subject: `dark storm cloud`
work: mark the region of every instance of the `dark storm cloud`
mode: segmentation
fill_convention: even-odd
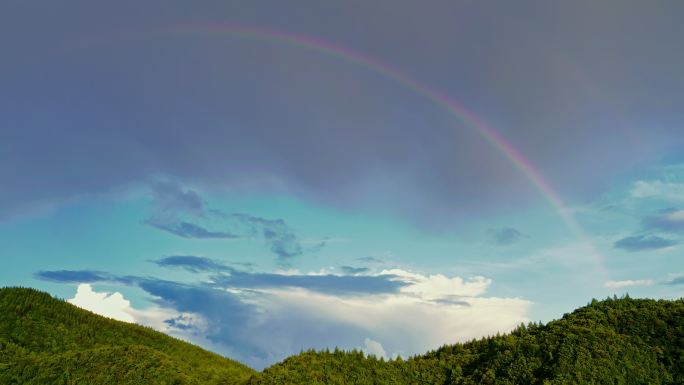
[[[408,284],[393,275],[382,275],[376,276],[358,275],[369,272],[368,268],[353,268],[345,265],[341,268],[346,275],[308,275],[263,273],[249,272],[238,270],[218,261],[206,257],[186,256],[171,256],[155,261],[159,266],[181,268],[194,273],[207,272],[218,273],[211,278],[214,283],[220,287],[230,287],[242,289],[277,288],[301,288],[323,293],[343,295],[348,294],[373,294],[394,293]]]
[[[170,257],[165,257],[158,260],[154,261],[159,267],[175,267],[182,268],[191,272],[199,273],[200,272],[218,272],[233,271],[234,269],[222,263],[212,259],[204,257],[190,256],[168,256]]]
[[[510,245],[516,243],[525,237],[521,232],[514,228],[508,227],[503,228],[490,230],[489,234],[493,243],[499,246],[505,246]]]
[[[105,273],[86,271],[68,271],[40,272],[36,274],[38,278],[59,282],[69,283],[86,282],[92,283],[117,281],[123,284],[138,287],[156,298],[155,302],[162,306],[172,308],[180,312],[201,314],[208,323],[206,330],[202,331],[203,335],[211,341],[232,347],[238,348],[240,354],[246,357],[265,357],[266,351],[249,342],[249,337],[243,332],[245,327],[256,314],[253,306],[244,302],[237,296],[226,291],[201,285],[188,284],[154,278],[132,277],[121,278]],[[183,330],[189,330],[194,328],[183,315],[176,318],[165,320],[166,325]]]
[[[662,211],[657,215],[649,217],[643,220],[643,223],[646,228],[673,233],[679,233],[684,232],[684,210],[667,209]]]
[[[272,297],[267,293],[259,293],[248,289],[265,288],[284,288],[297,287],[328,294],[376,294],[396,292],[404,283],[393,281],[391,276],[368,277],[356,276],[288,276],[273,274],[254,274],[227,269],[232,274],[217,276],[212,284],[191,284],[153,278],[132,276],[120,277],[107,273],[84,270],[80,271],[42,271],[35,274],[38,278],[57,282],[74,283],[118,282],[125,285],[138,287],[153,297],[156,304],[185,313],[163,321],[170,327],[205,338],[227,349],[231,357],[260,369],[299,351],[303,347],[324,348],[331,345],[349,349],[356,347],[358,336],[368,333],[355,326],[333,320],[322,322],[315,315],[284,309],[280,313],[268,314],[268,302]],[[199,271],[223,270],[225,266],[214,260],[196,257],[168,257],[160,260],[163,266],[182,267]],[[252,303],[255,299],[266,302],[266,313]],[[193,321],[192,314],[200,315],[206,324],[197,325]],[[245,289],[239,295],[228,291],[227,287]],[[288,330],[284,335],[281,330]]]
[[[684,275],[680,275],[680,276],[675,277],[664,282],[663,283],[663,284],[670,285],[684,285]]]
[[[342,266],[340,268],[345,274],[350,275],[366,273],[368,273],[371,269],[363,267]]]
[[[197,285],[190,285],[155,279],[147,279],[138,281],[138,286],[151,295],[157,297],[160,305],[173,308],[181,312],[200,314],[208,324],[201,329],[194,332],[218,344],[229,348],[230,356],[256,368],[260,369],[299,351],[302,346],[322,348],[330,344],[351,349],[354,345],[354,336],[362,335],[363,331],[344,323],[328,322],[322,323],[310,315],[285,311],[282,317],[274,318],[264,317],[255,306],[246,302],[239,296],[224,290]],[[166,320],[166,325],[187,331],[192,331],[196,328],[188,318],[182,316]],[[288,330],[287,335],[282,335],[282,330]]]
[[[155,216],[163,217],[167,216],[174,217],[182,213],[190,214],[196,217],[203,217],[205,214],[205,205],[201,197],[196,191],[189,189],[184,189],[178,182],[164,181],[158,181],[153,184],[151,188],[155,210]]]
[[[410,284],[400,280],[398,276],[390,275],[369,276],[359,275],[289,275],[265,273],[251,273],[239,271],[234,271],[229,274],[215,276],[211,278],[217,285],[240,288],[301,288],[321,293],[337,295],[364,294],[383,294],[396,293],[403,287]]]
[[[247,350],[242,354],[254,354],[254,347],[244,341],[248,336],[242,336],[239,331],[242,325],[246,325],[255,314],[254,308],[243,301],[237,296],[223,290],[156,279],[140,279],[136,285],[153,296],[160,298],[157,302],[161,305],[173,308],[181,312],[187,312],[201,314],[210,323],[206,337],[213,341],[230,346],[238,346]]]
[[[380,72],[302,46],[275,43],[271,40],[217,34],[147,33],[189,24],[242,24],[306,34],[379,58],[462,103],[493,126],[535,164],[562,196],[578,199],[599,193],[611,176],[640,162],[667,154],[682,146],[684,84],[671,80],[679,76],[684,58],[678,37],[683,35],[684,4],[677,2],[649,3],[617,0],[601,2],[430,2],[390,1],[342,3],[299,1],[292,3],[217,2],[202,8],[171,0],[160,13],[157,4],[123,0],[105,4],[82,1],[62,3],[4,2],[0,5],[0,46],[4,47],[0,71],[0,218],[54,206],[78,197],[119,191],[164,174],[199,187],[294,194],[299,197],[340,207],[377,207],[429,224],[468,218],[468,214],[539,201],[539,195],[526,178],[472,128],[420,94]],[[287,236],[274,238],[273,251],[286,259],[300,252]],[[187,212],[198,211],[196,196],[178,196]],[[189,236],[205,233],[166,226]]]
[[[123,284],[138,287],[155,298],[155,302],[161,306],[172,308],[180,312],[200,314],[208,324],[200,330],[193,330],[197,327],[184,316],[169,319],[164,322],[171,327],[186,331],[190,331],[196,334],[200,333],[210,341],[236,350],[233,356],[240,359],[244,362],[265,361],[270,351],[269,346],[260,346],[254,343],[246,330],[257,316],[254,306],[245,302],[238,296],[224,290],[196,284],[188,284],[154,278],[128,277]],[[110,276],[89,276],[87,271],[72,271],[67,274],[63,272],[40,272],[39,277],[50,277],[54,281],[69,283],[75,283],[74,278],[81,277],[90,278],[89,282],[110,281]]]
[[[441,298],[434,301],[435,302],[440,304],[449,305],[457,305],[467,307],[471,307],[472,305],[468,302],[458,298],[459,297],[454,297],[456,298]]]
[[[152,185],[152,194],[154,211],[151,217],[145,221],[148,225],[183,238],[206,239],[230,239],[241,237],[230,232],[209,230],[198,224],[190,222],[183,218],[190,218],[194,220],[200,220],[206,217],[204,202],[196,191],[189,189],[184,189],[178,182],[158,181]]]
[[[237,219],[241,223],[251,229],[251,233],[255,235],[260,235],[267,243],[274,254],[279,257],[281,262],[285,262],[289,259],[303,254],[304,250],[298,238],[294,233],[292,229],[287,225],[283,219],[267,219],[246,214],[241,213],[229,214],[229,218]],[[323,247],[324,242],[314,247],[314,252]]]
[[[668,239],[655,235],[637,235],[626,237],[614,242],[613,247],[629,251],[638,251],[662,249],[676,245],[678,242],[674,240]]]
[[[215,273],[211,278],[211,283],[207,286],[220,288],[255,289],[300,288],[322,293],[339,295],[362,294],[384,294],[395,293],[409,283],[394,275],[358,275],[359,272],[348,275],[311,275],[264,273],[241,271],[209,258],[190,256],[171,256],[154,261],[158,266],[165,267],[181,268],[194,273],[208,272]],[[103,272],[84,270],[62,270],[58,271],[41,271],[35,274],[37,278],[57,282],[74,283],[117,282],[139,286],[143,283],[150,282],[149,278],[136,277],[132,276],[122,277]]]
[[[260,238],[264,240],[281,265],[287,265],[292,258],[299,256],[306,252],[316,252],[326,245],[325,240],[316,244],[309,248],[304,248],[298,237],[287,223],[282,218],[270,219],[242,213],[226,213],[220,210],[207,208],[200,195],[195,190],[183,188],[178,182],[156,182],[152,187],[153,209],[153,214],[144,222],[153,227],[184,238],[211,239]],[[201,225],[189,221],[210,221],[214,226],[223,227],[229,227],[232,231],[210,230]]]
[[[181,330],[192,330],[196,327],[192,324],[192,320],[182,315],[177,317],[164,320],[164,323],[168,325],[169,327]]]
[[[207,239],[230,239],[239,238],[240,236],[229,232],[211,231],[206,229],[201,226],[189,222],[169,223],[156,223],[153,221],[147,221],[147,223],[156,228],[184,238]]]
[[[70,270],[58,270],[56,271],[40,271],[35,273],[35,276],[40,279],[49,281],[69,283],[90,283],[106,281],[114,281],[118,279],[106,272],[87,270],[74,271]]]
[[[365,257],[361,257],[356,259],[358,260],[365,263],[369,263],[378,264],[385,263],[385,261],[381,259],[369,256]]]

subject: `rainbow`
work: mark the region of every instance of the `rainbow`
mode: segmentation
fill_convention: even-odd
[[[529,160],[524,157],[520,151],[499,133],[455,100],[438,90],[419,81],[396,68],[369,56],[342,46],[331,43],[316,37],[278,30],[250,27],[237,25],[203,24],[171,29],[173,33],[228,34],[273,41],[293,46],[297,46],[316,51],[369,69],[402,84],[417,93],[429,99],[446,110],[462,122],[475,129],[478,134],[508,159],[532,184],[541,194],[556,210],[573,231],[579,231],[580,227],[571,215],[559,196]]]
[[[233,24],[206,24],[186,25],[165,29],[119,33],[118,37],[162,35],[227,35],[263,40],[315,51],[369,69],[403,85],[416,93],[425,97],[444,109],[463,123],[472,128],[504,156],[539,192],[547,200],[570,230],[583,242],[599,269],[604,272],[602,257],[596,252],[584,231],[560,197],[531,162],[512,144],[493,128],[448,95],[375,58],[340,45],[315,37],[286,31]]]

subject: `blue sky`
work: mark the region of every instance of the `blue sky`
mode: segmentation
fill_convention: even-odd
[[[0,5],[0,44],[4,47],[0,70],[0,284],[38,287],[101,314],[144,324],[261,368],[303,349],[337,346],[387,356],[416,354],[443,344],[508,330],[522,322],[552,319],[592,299],[617,294],[663,298],[681,298],[684,282],[684,134],[682,110],[684,52],[680,48],[682,4],[614,1],[555,4],[536,2],[307,2],[166,2],[99,4],[77,1],[58,4],[27,1]],[[442,96],[455,101],[491,128],[531,166],[523,171],[469,122],[438,103]],[[560,200],[559,206],[529,178],[530,172]]]

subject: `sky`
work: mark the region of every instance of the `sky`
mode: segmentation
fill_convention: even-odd
[[[596,298],[628,294],[633,297],[680,298],[684,292],[684,53],[681,47],[683,3],[628,1],[341,1],[53,2],[27,0],[0,3],[0,233],[0,285],[36,287],[99,314],[152,327],[260,369],[304,349],[353,348],[382,357],[411,356],[451,343],[508,331],[522,323],[552,320]]]

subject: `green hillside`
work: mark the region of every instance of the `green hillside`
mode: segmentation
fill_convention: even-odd
[[[52,297],[48,294],[31,289],[17,288],[0,288],[0,384],[234,384],[243,383],[253,374],[253,370],[241,364],[155,331],[151,329],[102,317]]]
[[[287,359],[283,362],[267,369],[252,380],[253,384],[510,384],[684,384],[684,301],[661,301],[624,298],[595,302],[546,325],[534,324],[520,327],[510,334],[459,344],[445,346],[433,352],[406,360],[385,361],[365,358],[362,353],[323,352],[307,352]]]
[[[0,289],[0,384],[339,384],[684,384],[684,301],[647,300],[626,298],[596,301],[546,325],[532,324],[520,327],[510,334],[447,346],[417,357],[386,361],[357,352],[304,352],[258,373],[240,364],[149,329],[101,317],[32,289]]]

